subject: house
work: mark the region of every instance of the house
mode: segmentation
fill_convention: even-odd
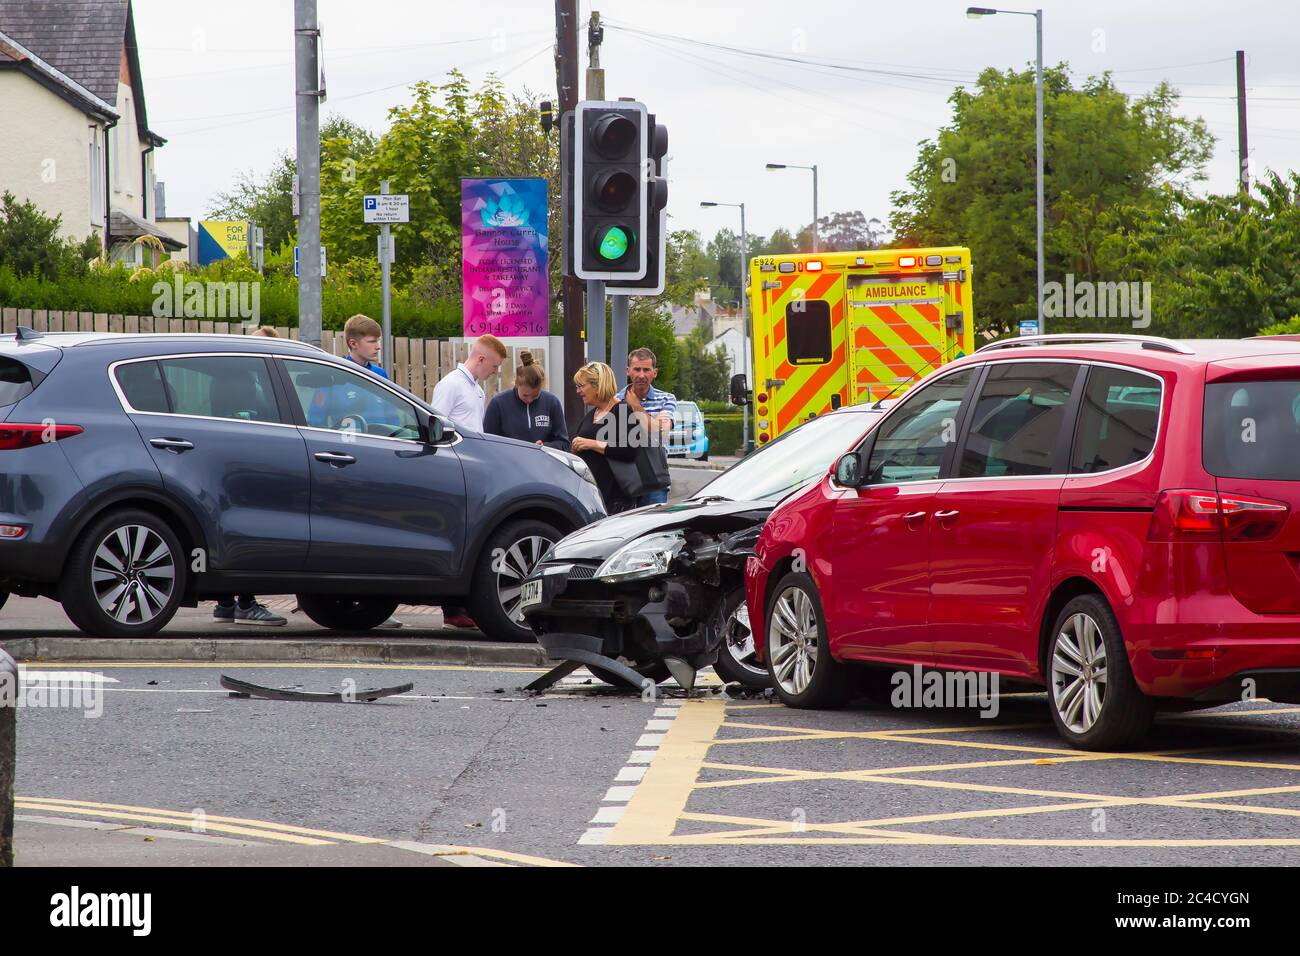
[[[63,236],[74,239],[97,238],[114,260],[151,265],[157,253],[135,240],[152,235],[169,253],[185,246],[157,225],[154,207],[154,152],[167,141],[149,129],[130,0],[0,0],[0,183],[21,201],[30,200],[48,216],[60,215]]]
[[[723,348],[728,360],[728,376],[730,377],[748,370],[752,361],[752,349],[748,342],[744,342],[745,347],[742,353],[742,333],[738,323],[725,329],[715,336],[706,347],[706,353],[713,354],[719,347]]]

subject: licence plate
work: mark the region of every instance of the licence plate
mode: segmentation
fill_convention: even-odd
[[[543,597],[543,583],[541,579],[534,579],[523,582],[521,593],[521,609],[525,609],[532,606],[542,603]]]

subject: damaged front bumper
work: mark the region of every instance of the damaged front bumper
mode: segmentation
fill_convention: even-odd
[[[752,527],[720,536],[687,531],[687,544],[670,563],[668,573],[648,579],[610,582],[596,578],[599,562],[553,561],[541,563],[524,585],[523,611],[538,640],[551,659],[577,659],[570,653],[575,649],[613,659],[623,658],[642,664],[676,657],[697,669],[715,662],[727,619],[724,609],[729,594],[741,586],[741,575],[760,528]]]

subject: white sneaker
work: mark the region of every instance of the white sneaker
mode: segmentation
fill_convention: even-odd
[[[390,616],[387,620],[378,625],[378,628],[389,629],[396,629],[404,627],[403,623],[394,617]]]

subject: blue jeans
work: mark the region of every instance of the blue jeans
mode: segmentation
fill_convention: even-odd
[[[638,497],[636,504],[639,507],[653,504],[666,503],[668,499],[669,489],[662,489],[649,492]]]

